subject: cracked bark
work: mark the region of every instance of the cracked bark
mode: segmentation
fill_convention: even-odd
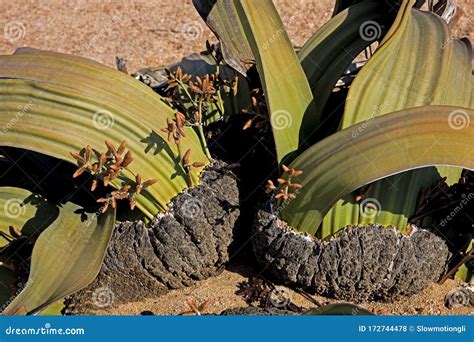
[[[195,281],[202,280],[217,274],[229,258],[228,249],[232,241],[234,231],[239,214],[239,195],[235,178],[224,162],[215,162],[203,171],[200,185],[185,191],[171,201],[168,212],[159,215],[147,226],[141,221],[119,223],[110,242],[100,273],[92,284],[67,299],[67,313],[78,314],[109,305],[141,300],[145,298],[159,296],[173,289],[181,288],[192,285]]]
[[[336,237],[326,242],[322,242],[306,234],[298,233],[279,220],[276,216],[261,209],[257,215],[253,241],[253,248],[258,261],[268,273],[285,284],[302,288],[309,292],[339,299],[357,302],[372,300],[392,300],[402,296],[408,296],[419,292],[437,280],[445,272],[450,253],[444,240],[427,230],[417,229],[409,236],[402,235],[397,229],[383,227],[379,225],[369,225],[346,229]]]

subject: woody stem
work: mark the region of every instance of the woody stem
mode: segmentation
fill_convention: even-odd
[[[198,108],[199,118],[198,132],[200,140],[207,158],[210,160],[212,160],[207,144],[207,142],[205,138],[204,131],[202,123],[202,98],[199,102]]]

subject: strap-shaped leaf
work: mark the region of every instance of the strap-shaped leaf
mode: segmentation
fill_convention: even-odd
[[[214,33],[219,39],[224,59],[230,66],[245,76],[250,62],[255,58],[247,40],[244,29],[237,12],[234,0],[193,0],[193,4],[200,15]]]
[[[115,210],[109,210],[106,214],[98,215],[94,213],[84,213],[79,206],[68,202],[61,209],[58,217],[40,236],[34,245],[29,278],[25,288],[8,306],[3,312],[4,315],[24,314],[38,311],[55,302],[83,288],[93,281],[99,271],[114,228],[115,220]]]
[[[383,42],[374,55],[362,69],[352,84],[350,89],[343,119],[342,128],[370,119],[375,115],[380,115],[405,108],[421,106],[428,104],[439,104],[456,106],[471,107],[474,103],[472,98],[472,89],[473,79],[471,75],[471,46],[468,40],[452,39],[445,23],[442,19],[431,13],[412,9],[407,5],[405,9],[401,11],[401,22],[392,27]]]
[[[390,175],[413,169],[434,165],[447,165],[474,169],[474,153],[472,149],[474,138],[474,126],[470,125],[460,130],[453,129],[451,122],[453,115],[460,113],[468,120],[474,120],[474,109],[445,106],[428,106],[409,109],[377,117],[368,125],[361,123],[334,134],[311,147],[303,153],[291,164],[292,168],[305,171],[298,180],[303,186],[295,199],[282,207],[281,215],[292,227],[314,234],[317,230],[324,216],[338,199],[366,184]],[[354,132],[360,133],[354,137]]]
[[[41,232],[48,227],[51,222],[57,217],[59,210],[51,203],[25,189],[13,187],[2,187],[0,189],[0,231],[6,236],[0,237],[0,247],[1,251],[0,256],[0,305],[3,305],[10,300],[16,291],[17,276],[12,265],[12,254],[16,252],[18,248],[26,243],[26,239]],[[21,234],[21,237],[11,236],[10,227],[14,227],[15,231]]]
[[[300,142],[300,128],[306,112],[313,114],[311,109],[313,97],[305,75],[291,44],[282,22],[271,0],[261,0],[257,1],[247,0],[240,1],[234,0],[237,11],[256,61],[258,72],[263,85],[265,95],[270,114],[270,119],[277,152],[278,162],[298,149],[299,144],[303,142],[305,138],[303,132]],[[318,124],[306,117],[309,122],[313,122],[314,126],[306,125],[309,132]]]
[[[333,113],[325,113],[324,117],[321,117],[328,99],[337,81],[355,58],[368,46],[373,42],[382,37],[383,29],[390,20],[389,12],[383,2],[368,0],[354,5],[335,16],[324,25],[308,40],[298,54],[301,63],[313,93],[315,104],[313,117],[318,125],[318,129],[311,140],[316,141],[332,132],[319,131],[325,127],[318,124],[328,121]],[[339,122],[335,124],[336,128]]]
[[[169,200],[186,187],[186,177],[182,168],[178,150],[173,142],[168,145],[166,133],[159,130],[166,126],[166,117],[174,118],[174,112],[150,89],[143,84],[124,74],[87,59],[63,54],[28,49],[11,56],[0,56],[0,126],[5,128],[0,138],[0,145],[28,149],[68,161],[74,161],[69,154],[70,151],[78,151],[88,145],[99,150],[105,149],[103,140],[108,139],[117,147],[124,139],[128,141],[128,147],[134,155],[134,160],[130,167],[134,172],[139,172],[144,179],[157,179],[158,183],[142,192],[142,196],[137,196],[137,205],[149,218],[164,209]],[[195,161],[207,162],[200,140],[192,129],[186,129],[186,137],[181,140],[181,151],[192,150],[191,158]],[[115,179],[112,185],[119,187],[125,179]],[[193,170],[193,177],[196,183],[199,171]],[[134,179],[134,175],[129,173],[127,179]]]
[[[432,13],[412,9],[413,1],[406,0],[402,4],[397,17],[376,52],[359,73],[352,84],[348,95],[341,128],[346,128],[361,122],[370,122],[374,117],[406,108],[428,105],[449,105],[467,107],[473,107],[471,65],[471,48],[468,41],[453,39],[444,21]],[[408,218],[413,215],[416,208],[416,201],[421,187],[432,185],[443,176],[447,177],[449,183],[457,182],[462,170],[444,167],[421,170],[417,170],[387,178],[373,185],[367,197],[378,201],[382,209],[377,215],[360,215],[359,205],[354,203],[354,196],[349,196],[339,201],[324,220],[322,235],[329,235],[346,225],[371,222],[394,225],[403,230],[406,226]]]

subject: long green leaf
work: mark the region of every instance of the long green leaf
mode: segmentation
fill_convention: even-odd
[[[279,162],[293,153],[305,139],[305,133],[300,137],[301,125],[306,112],[312,113],[311,109],[313,97],[303,70],[299,62],[280,18],[271,0],[262,0],[258,1],[246,0],[240,1],[234,0],[237,11],[256,61],[258,72],[263,85],[265,95],[270,114],[270,118]],[[314,120],[314,127],[307,127],[309,132],[318,124]]]
[[[368,125],[364,123],[358,124],[334,134],[311,147],[302,154],[292,163],[290,167],[305,171],[298,180],[303,186],[295,199],[281,207],[282,218],[295,228],[313,234],[318,230],[324,216],[339,198],[368,183],[401,172],[433,165],[448,165],[474,169],[474,154],[472,148],[474,137],[474,126],[468,126],[460,130],[453,129],[450,123],[452,116],[461,113],[467,120],[474,121],[474,109],[445,106],[428,106],[404,110],[377,117]]]
[[[473,107],[471,65],[471,50],[469,42],[452,38],[445,22],[434,14],[412,9],[413,1],[403,1],[397,18],[374,55],[362,69],[352,84],[348,95],[341,128],[346,128],[361,122],[369,123],[374,117],[406,108],[428,105],[449,105],[465,107]],[[367,196],[380,204],[382,209],[378,215],[360,215],[359,205],[355,203],[353,195],[340,200],[326,217],[323,224],[322,235],[330,235],[345,225],[372,222],[394,225],[403,230],[406,226],[408,218],[414,213],[420,188],[429,186],[437,182],[441,177],[446,176],[450,185],[459,179],[461,169],[439,167],[413,171],[387,178],[374,184]]]
[[[186,176],[182,168],[178,150],[173,142],[168,145],[166,133],[159,130],[166,126],[166,117],[174,117],[174,113],[152,90],[129,76],[92,61],[74,56],[28,49],[11,56],[0,56],[0,126],[4,128],[0,140],[0,145],[28,149],[68,161],[74,161],[69,154],[70,151],[78,151],[88,145],[99,150],[105,149],[103,140],[108,139],[117,146],[123,140],[128,140],[128,147],[134,155],[134,160],[130,167],[134,172],[139,172],[143,178],[159,180],[157,184],[148,188],[137,199],[137,205],[149,218],[164,209],[171,198],[186,188]],[[190,148],[192,161],[207,161],[203,148],[197,134],[191,129],[186,129],[187,136],[180,141],[182,154]],[[117,179],[111,184],[119,188],[123,181],[134,180],[134,174],[128,173],[125,179]],[[192,172],[194,182],[197,182],[198,169]]]
[[[221,47],[224,60],[233,68],[245,76],[249,65],[254,56],[247,40],[243,26],[238,15],[234,0],[193,0],[193,4],[198,12],[210,28],[220,40]]]
[[[79,206],[68,202],[61,209],[59,217],[42,233],[34,245],[29,278],[25,288],[11,303],[3,312],[4,315],[22,314],[36,312],[57,301],[83,288],[93,281],[99,271],[114,228],[115,220],[115,210],[109,210],[106,214],[84,213]]]
[[[308,40],[298,54],[299,59],[303,68],[313,93],[315,104],[314,112],[312,120],[316,120],[318,127],[311,140],[316,141],[332,132],[325,132],[325,125],[319,125],[329,121],[334,113],[326,113],[322,118],[322,114],[328,99],[337,81],[355,58],[369,45],[383,36],[383,29],[392,18],[383,2],[369,0],[352,6],[344,10],[326,23]],[[314,126],[314,122],[308,123]],[[340,123],[336,122],[335,127]]]
[[[59,210],[51,203],[25,189],[13,187],[6,187],[2,186],[0,189],[0,231],[10,236],[10,226],[14,227],[21,235],[20,239],[10,241],[0,236],[0,246],[2,250],[0,257],[0,305],[2,306],[9,301],[16,291],[17,275],[10,265],[12,264],[12,258],[18,257],[23,258],[23,255],[17,255],[17,248],[8,250],[14,244],[19,248],[27,243],[23,238],[29,238],[42,232],[58,216]]]

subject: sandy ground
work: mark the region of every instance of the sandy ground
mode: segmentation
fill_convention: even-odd
[[[7,35],[0,36],[0,54],[11,54],[17,47],[26,46],[75,54],[87,57],[111,66],[115,65],[115,56],[124,57],[128,62],[130,72],[141,68],[161,65],[175,62],[179,57],[204,49],[206,40],[215,40],[214,36],[194,9],[190,0],[113,1],[85,0],[68,1],[64,0],[33,1],[19,0],[1,0],[0,5],[0,27],[14,32],[13,39],[8,39]],[[276,3],[295,45],[302,45],[323,22],[330,18],[333,1],[325,0],[277,0]]]
[[[199,304],[209,300],[210,304],[203,314],[218,314],[228,308],[244,307],[248,306],[242,296],[236,294],[239,283],[247,280],[248,274],[255,274],[259,272],[241,267],[231,267],[233,270],[226,270],[219,276],[202,281],[191,287],[178,290],[174,290],[163,296],[139,302],[134,302],[121,305],[114,305],[91,312],[91,314],[104,315],[139,315],[144,311],[150,311],[157,315],[177,315],[190,310],[186,300],[192,299]],[[461,308],[449,309],[444,306],[444,299],[447,293],[458,285],[459,281],[449,280],[442,285],[434,284],[424,291],[414,296],[402,298],[396,302],[390,303],[371,302],[357,304],[378,315],[474,315],[474,308]],[[286,297],[299,307],[310,309],[316,307],[310,301],[292,290],[279,286],[278,288],[284,291]],[[338,301],[318,296],[313,296],[319,303],[326,304],[338,303]]]
[[[64,0],[1,0],[0,5],[0,54],[11,54],[17,47],[26,46],[75,54],[87,57],[111,66],[115,66],[115,56],[124,57],[128,62],[128,69],[131,73],[139,68],[169,64],[186,55],[203,49],[206,40],[216,40],[194,10],[190,0],[113,1],[85,0],[68,1]],[[198,302],[212,300],[208,313],[218,313],[227,308],[245,306],[244,300],[235,294],[238,284],[246,279],[247,272],[226,270],[220,276],[203,281],[190,288],[174,291],[162,297],[125,305],[109,307],[93,313],[100,314],[125,314],[136,315],[147,309],[157,314],[178,314],[189,309],[186,303],[187,298],[194,298]],[[275,0],[276,4],[294,45],[301,46],[331,15],[334,0]],[[418,295],[389,304],[365,303],[361,305],[378,314],[472,314],[472,309],[465,308],[450,310],[444,307],[443,300],[446,293],[457,284],[449,280],[442,286],[435,285]],[[466,35],[473,39],[474,0],[458,0],[465,13],[454,33],[458,35]],[[298,294],[290,291],[292,301],[299,306],[310,307],[310,303]],[[320,302],[327,303],[328,299],[316,297]]]
[[[139,68],[163,65],[174,62],[182,56],[204,49],[205,40],[216,40],[202,21],[189,0],[112,1],[108,0],[1,0],[0,5],[0,54],[11,54],[17,47],[26,46],[75,54],[87,57],[111,66],[115,66],[115,56],[124,57],[128,62],[128,68],[131,73]],[[326,21],[330,18],[334,0],[276,0],[275,4],[294,44],[300,46]],[[467,14],[461,19],[456,35],[470,35],[473,40],[474,0],[457,0]]]

